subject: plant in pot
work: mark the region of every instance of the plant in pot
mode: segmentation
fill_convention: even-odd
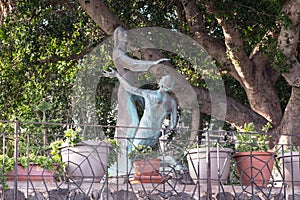
[[[59,180],[60,177],[63,176],[63,171],[64,165],[62,162],[59,158],[45,155],[42,156],[34,154],[29,154],[31,155],[18,157],[17,176],[17,180],[20,181],[43,181],[47,182],[51,181]],[[11,171],[7,174],[8,178],[8,180],[14,180],[15,170]],[[8,158],[10,159],[14,162],[15,162],[15,158]]]
[[[28,147],[28,144],[22,141],[18,142],[18,152],[17,163],[15,157],[11,156],[9,153],[5,155],[0,156],[0,168],[2,169],[1,174],[2,180],[1,182],[7,189],[5,181],[14,181],[16,175],[16,180],[19,181],[47,182],[58,180],[63,174],[64,165],[59,157],[49,155],[46,150],[42,149],[38,150],[39,148],[35,146]]]
[[[119,152],[119,148],[116,140],[111,139],[99,140],[84,140],[84,138],[80,137],[80,134],[78,130],[68,129],[66,131],[63,139],[52,142],[50,145],[52,148],[52,155],[57,155],[61,156],[62,162],[66,163],[67,177],[74,181],[99,182],[104,176],[108,166],[112,165],[116,160]]]
[[[249,186],[266,187],[269,182],[271,177],[275,159],[276,154],[268,149],[268,141],[269,135],[261,133],[260,134],[253,131],[255,127],[253,123],[249,123],[244,125],[244,133],[238,133],[236,136],[237,143],[236,148],[237,151],[233,156],[238,173],[239,173],[240,183],[245,186]],[[266,130],[270,125],[268,123],[262,130]]]
[[[6,182],[9,176],[7,174],[13,170],[15,165],[15,160],[6,155],[0,155],[0,183],[3,187],[4,191],[5,190],[9,189],[9,187]]]
[[[195,184],[198,182],[202,184],[207,183],[208,179],[208,174],[210,173],[210,179],[212,184],[216,184],[220,182],[223,183],[227,183],[230,172],[230,165],[231,155],[234,146],[230,136],[229,138],[229,133],[226,132],[223,136],[216,141],[210,143],[208,149],[206,144],[200,144],[196,143],[190,148],[186,152],[188,164],[189,172]],[[210,161],[210,172],[207,172],[207,159],[209,155]]]
[[[279,178],[281,183],[282,179],[288,186],[300,185],[300,159],[299,146],[289,146],[289,147],[280,149],[278,153],[278,157],[277,157],[280,164],[280,168],[282,177]]]
[[[164,179],[160,174],[159,172],[160,168],[161,160],[159,157],[159,152],[154,150],[152,147],[148,146],[138,145],[129,153],[129,157],[133,163],[135,173],[134,174],[134,178],[130,181],[133,183],[137,182],[138,183],[155,183],[153,182],[159,183],[165,180]]]

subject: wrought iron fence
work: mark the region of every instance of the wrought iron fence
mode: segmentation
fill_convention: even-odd
[[[135,147],[132,143],[134,138],[116,137],[112,140],[104,136],[101,126],[75,125],[79,132],[75,132],[75,127],[71,124],[16,122],[2,121],[0,125],[1,156],[0,165],[1,199],[258,199],[298,199],[300,195],[300,186],[299,147],[286,144],[279,144],[270,151],[267,144],[269,134],[242,133],[225,131],[198,131],[198,137],[193,140],[189,138],[190,131],[186,129],[180,129],[168,134],[162,134],[153,148]],[[77,133],[86,133],[81,135]]]

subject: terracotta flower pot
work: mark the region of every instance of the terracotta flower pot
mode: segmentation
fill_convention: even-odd
[[[159,173],[161,161],[161,159],[157,158],[147,158],[143,160],[142,159],[138,159],[134,161],[133,160],[134,171],[135,169],[135,174],[133,178],[129,181],[133,184],[145,183],[149,183],[154,184],[152,183],[157,183],[161,184],[166,182],[166,181],[172,177],[168,176],[164,176]]]
[[[251,186],[266,187],[269,182],[272,172],[275,158],[274,160],[275,155],[274,152],[240,152],[234,154],[233,157],[235,160],[237,169],[240,175],[240,180],[242,185],[247,186],[251,185]]]
[[[149,158],[147,159],[139,159],[134,161],[133,163],[135,171],[135,175],[138,176],[157,176],[159,175],[159,171],[161,160],[162,159],[156,158]]]
[[[24,169],[20,163],[19,162],[17,169],[17,180],[20,181],[25,181],[42,182],[40,181],[50,182],[55,181],[55,173],[47,169],[45,169],[36,164],[32,163],[29,163],[29,166],[25,168]],[[15,172],[13,171],[11,171],[11,172],[7,174],[8,178],[9,181],[13,181]]]

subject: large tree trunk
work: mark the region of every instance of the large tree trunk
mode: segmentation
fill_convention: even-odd
[[[241,129],[243,128],[245,122],[253,122],[257,127],[261,127],[265,125],[268,121],[260,115],[249,108],[229,97],[227,97],[227,103],[226,101],[227,111],[225,120],[229,122],[231,122],[232,125]],[[199,88],[195,88],[195,90],[197,94],[198,100],[201,104],[200,111],[204,113],[209,114],[211,113],[211,104],[209,91]],[[213,117],[219,118],[219,116],[217,115]]]
[[[291,97],[287,106],[281,123],[280,126],[277,131],[281,134],[280,143],[281,144],[287,144],[300,145],[300,137],[299,133],[300,127],[300,114],[299,116],[300,110],[300,88],[297,87],[293,87]],[[295,135],[291,137],[288,136],[291,135]]]
[[[219,17],[219,10],[215,9],[215,5],[214,1],[207,1],[206,5],[209,11],[215,15],[220,25],[222,26],[225,38],[225,42],[223,44],[215,39],[209,37],[203,28],[204,26],[199,9],[197,9],[197,4],[195,0],[191,1],[181,0],[185,9],[186,17],[195,40],[205,47],[209,54],[223,66],[222,68],[229,72],[232,77],[239,81],[245,90],[252,110],[262,116],[274,125],[279,125],[282,115],[279,99],[275,90],[274,84],[278,76],[274,70],[270,70],[268,66],[268,59],[258,53],[249,56],[245,53],[242,39],[241,39],[240,34],[236,29],[234,21],[226,21]],[[246,119],[254,119],[251,117],[246,117],[243,113],[242,118],[238,118],[227,117],[228,122],[239,127],[246,122],[250,122]],[[259,125],[267,121],[263,120],[256,127],[258,131],[262,127]],[[237,116],[244,112],[236,113],[234,114]],[[251,116],[257,116],[254,112]],[[258,122],[258,120],[254,120],[251,122]]]
[[[229,73],[239,81],[245,90],[252,110],[253,110],[261,115],[270,122],[275,125],[279,125],[282,115],[282,110],[281,112],[280,102],[276,92],[273,86],[274,84],[274,80],[270,78],[273,77],[269,74],[274,72],[268,70],[269,66],[268,59],[258,53],[250,56],[246,54],[244,46],[244,42],[242,39],[235,21],[230,19],[224,19],[220,14],[221,11],[215,8],[217,2],[213,1],[205,1],[207,7],[210,12],[214,14],[219,24],[222,28],[224,33],[226,50],[227,55],[233,65]]]
[[[300,0],[291,0],[286,3],[283,10],[290,19],[292,23],[282,28],[278,39],[279,48],[283,51],[284,55],[289,59],[292,64],[292,68],[288,71],[290,72],[284,74],[284,76],[287,81],[292,87],[292,94],[287,106],[281,123],[277,131],[283,134],[281,138],[280,143],[291,143],[295,145],[300,145],[300,134],[299,136],[300,125],[299,121],[300,121],[300,84],[300,64],[296,57],[297,53],[298,55],[297,48],[299,42],[300,20]],[[285,134],[295,134],[298,136],[290,138]]]

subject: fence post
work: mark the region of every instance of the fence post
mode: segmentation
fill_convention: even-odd
[[[207,195],[209,200],[213,199],[212,198],[212,194],[211,179],[211,167],[210,150],[210,142],[209,131],[206,131],[206,161],[207,177]]]
[[[19,123],[17,120],[15,123],[15,142],[14,157],[15,161],[14,166],[14,199],[17,200],[18,198],[18,169],[17,171],[18,167],[18,137]]]

